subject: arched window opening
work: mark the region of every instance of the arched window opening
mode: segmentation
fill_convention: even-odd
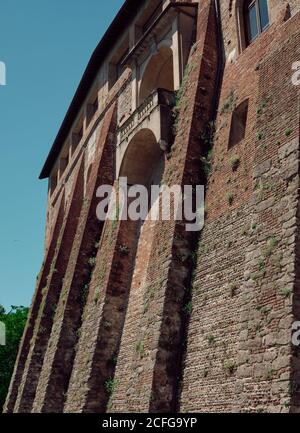
[[[240,104],[234,111],[232,115],[229,142],[228,148],[231,148],[242,141],[245,138],[247,121],[249,100],[247,99]]]
[[[145,99],[154,91],[160,88],[170,91],[174,91],[173,59],[173,53],[171,48],[165,47],[161,47],[158,51],[150,60],[145,69],[140,86],[139,95],[139,104],[142,104]]]
[[[269,19],[268,4],[267,0],[246,0],[244,3],[244,23],[245,29],[246,45],[251,44],[262,32],[268,28],[269,24]]]

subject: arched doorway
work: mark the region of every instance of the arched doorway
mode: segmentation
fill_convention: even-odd
[[[131,298],[134,302],[135,297],[139,297],[143,293],[147,275],[148,267],[155,237],[156,218],[158,217],[157,210],[158,212],[157,203],[158,197],[150,196],[151,186],[160,185],[164,170],[165,164],[163,151],[160,148],[153,132],[148,129],[143,129],[136,134],[129,144],[124,156],[120,172],[120,176],[127,177],[127,182],[129,186],[144,185],[148,191],[148,202],[147,207],[148,213],[145,219],[141,218],[135,222],[136,226],[134,269],[130,290]],[[128,205],[133,202],[136,198],[128,198]],[[130,213],[127,223],[131,224]]]
[[[157,226],[159,222],[149,217],[149,213],[153,211],[148,201],[148,216],[144,219],[141,218],[132,223],[130,217],[124,224],[128,234],[133,223],[135,226],[135,232],[131,234],[131,238],[127,235],[128,243],[135,246],[130,248],[134,253],[131,279],[129,289],[130,296],[129,296],[124,324],[119,357],[122,360],[125,352],[133,356],[133,361],[137,369],[141,360],[143,349],[143,345],[141,337],[144,321],[144,317],[147,311],[149,300],[149,294],[155,289],[148,286],[149,275],[153,251],[155,250],[154,245],[157,239],[156,234]],[[153,132],[149,129],[141,129],[133,138],[130,142],[125,152],[120,171],[120,177],[127,177],[127,181],[128,185],[144,185],[149,191],[152,185],[160,185],[164,169],[164,153],[160,148]],[[140,374],[136,376],[127,378],[128,383],[128,387],[133,389],[141,387],[142,382]],[[117,364],[116,375],[116,382],[122,374],[122,364]],[[133,339],[134,343],[132,347],[127,347],[127,341]],[[128,204],[133,203],[130,201],[136,199],[129,198]],[[155,209],[154,214],[157,215],[155,204],[152,205]]]

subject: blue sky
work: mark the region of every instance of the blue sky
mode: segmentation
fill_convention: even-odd
[[[1,198],[0,217],[0,304],[7,308],[11,305],[29,305],[35,288],[35,280],[43,259],[44,228],[46,209],[47,181],[38,181],[40,171],[91,54],[116,13],[123,3],[123,0],[115,0],[109,1],[95,0],[1,0],[0,29],[0,61],[5,62],[7,69],[7,86],[0,86],[0,194]]]

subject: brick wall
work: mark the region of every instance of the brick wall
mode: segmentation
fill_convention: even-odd
[[[199,244],[197,266],[193,287],[193,310],[189,322],[180,407],[181,411],[271,411],[281,412],[299,410],[299,386],[295,365],[299,365],[297,355],[291,345],[291,325],[300,316],[295,304],[298,294],[298,283],[295,279],[296,268],[295,257],[295,239],[298,213],[299,163],[299,106],[297,89],[291,83],[292,63],[300,58],[299,43],[299,13],[291,19],[273,26],[252,45],[245,50],[234,64],[226,66],[218,115],[216,139],[214,145],[213,166],[207,189],[207,220]],[[249,97],[249,115],[245,140],[229,151],[228,144],[232,107],[226,113],[223,108],[233,90],[236,100],[233,105]],[[237,156],[240,162],[238,169],[232,170],[232,156]],[[233,204],[228,203],[228,194],[232,194]]]
[[[205,177],[203,162],[207,156],[207,127],[214,115],[220,58],[214,0],[203,0],[199,6],[197,41],[192,48],[185,77],[181,88],[175,141],[170,152],[164,155],[165,165],[162,182],[167,185],[206,184],[206,224],[200,236],[186,232],[184,222],[146,221],[141,229],[139,222],[107,221],[102,225],[96,218],[96,188],[102,184],[118,184],[115,178],[116,121],[130,112],[130,71],[126,70],[107,97],[104,110],[84,138],[85,146],[77,150],[76,163],[65,184],[49,217],[46,254],[5,407],[6,412],[76,412],[135,411],[150,412],[227,411],[276,412],[299,411],[299,351],[291,345],[291,324],[299,318],[299,91],[291,83],[292,63],[300,59],[300,14],[298,1],[289,1],[290,15],[285,1],[269,0],[271,26],[252,44],[242,52],[237,51],[236,2],[220,1],[225,61],[217,115],[210,176]],[[233,110],[246,99],[250,100],[245,138],[232,148],[227,149]]]
[[[78,225],[66,271],[64,276],[63,283],[54,319],[54,323],[44,360],[42,372],[39,378],[33,411],[47,411],[58,412],[62,411],[69,384],[69,380],[73,367],[73,362],[75,355],[75,350],[79,336],[83,312],[89,288],[90,276],[93,270],[93,262],[97,247],[97,243],[101,239],[102,225],[97,219],[96,212],[97,201],[96,190],[100,184],[112,184],[113,162],[113,143],[111,135],[115,128],[115,121],[114,106],[107,113],[103,121],[99,140],[90,178],[87,187],[87,192],[84,198]]]
[[[135,269],[139,284],[132,284],[114,382],[114,388],[108,410],[120,412],[124,411],[161,412],[175,410],[178,379],[180,373],[182,338],[184,332],[185,316],[184,310],[191,272],[191,254],[194,244],[194,238],[186,232],[183,225],[160,221],[153,227],[148,229],[148,240],[145,233],[145,242],[139,245],[138,255],[144,257],[144,268]],[[216,39],[210,36],[216,33],[214,10],[212,2],[204,2],[198,18],[199,38],[192,51],[190,61],[182,91],[181,110],[178,121],[178,132],[171,154],[166,158],[163,182],[169,185],[176,184],[197,184],[200,179],[199,163],[201,154],[201,141],[197,140],[211,115],[211,102],[215,86],[217,57],[216,50]],[[151,244],[150,261],[148,256]]]

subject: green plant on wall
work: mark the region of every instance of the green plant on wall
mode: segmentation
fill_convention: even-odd
[[[288,137],[292,134],[293,130],[291,128],[287,128],[285,131],[285,136]]]
[[[278,240],[275,236],[271,236],[267,241],[267,243],[265,247],[263,249],[263,256],[266,258],[270,257],[278,245]]]
[[[209,344],[210,345],[214,345],[216,341],[216,339],[214,335],[209,335],[207,336],[207,340]]]
[[[256,134],[256,137],[258,141],[262,140],[263,136],[262,132],[260,131],[259,130]]]
[[[172,112],[173,120],[173,132],[175,136],[178,132],[179,113],[180,113],[182,106],[183,96],[190,72],[192,70],[192,66],[189,64],[187,64],[182,81],[180,88],[177,91],[175,95],[175,102],[173,106]]]
[[[191,314],[193,310],[193,304],[191,300],[190,302],[189,302],[185,305],[183,309],[185,314],[190,315],[191,315]]]
[[[292,292],[292,289],[287,287],[282,288],[280,289],[280,293],[283,297],[287,298],[291,296]]]
[[[118,384],[118,381],[110,377],[105,381],[104,386],[106,391],[109,395],[113,394],[113,393],[116,388]]]
[[[136,351],[141,359],[145,356],[145,352],[144,345],[143,341],[138,341],[135,346]]]
[[[201,148],[203,149],[203,154],[200,158],[201,163],[202,165],[202,169],[204,173],[206,179],[208,179],[210,175],[212,170],[213,152],[213,146],[215,134],[215,123],[213,122],[208,122],[208,123],[202,132],[200,136],[200,139],[202,144]]]
[[[233,193],[230,192],[226,194],[226,199],[228,203],[230,206],[232,205],[234,200],[234,196]]]
[[[257,110],[256,111],[258,116],[259,116],[263,113],[265,106],[266,108],[267,103],[266,101],[262,101],[257,108]]]
[[[231,91],[226,99],[223,104],[221,108],[220,113],[221,115],[224,114],[233,112],[236,106],[237,96],[236,98],[235,92],[236,91],[232,90]]]
[[[234,361],[230,360],[225,360],[223,364],[223,367],[227,374],[232,375],[234,374],[237,368],[236,363]]]
[[[237,155],[233,155],[230,160],[230,165],[233,172],[237,171],[238,168],[240,164],[240,157]]]
[[[89,257],[88,263],[90,267],[94,267],[96,264],[96,257],[91,257],[90,259]]]

